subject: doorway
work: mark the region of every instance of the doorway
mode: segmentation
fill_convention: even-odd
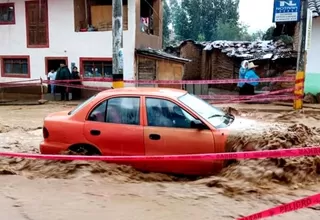
[[[45,57],[45,68],[46,74],[50,72],[53,68],[56,72],[60,66],[61,61],[62,62],[65,62],[66,66],[68,63],[68,57]]]

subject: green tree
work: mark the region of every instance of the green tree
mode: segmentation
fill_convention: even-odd
[[[246,25],[240,24],[237,22],[233,20],[232,20],[225,22],[220,20],[217,25],[216,39],[219,40],[224,40],[237,41],[235,40],[244,41],[249,41],[253,40],[253,36],[248,33],[248,28]]]
[[[273,34],[275,29],[274,25],[273,27],[272,25],[270,28],[269,27],[263,36],[262,39],[265,40],[273,40],[274,38]]]
[[[242,26],[238,23],[239,17],[238,6],[239,8],[239,0],[182,0],[180,5],[177,0],[171,0],[170,3],[173,16],[172,15],[172,20],[175,33],[179,40],[189,39],[210,41],[219,39],[220,38],[235,39],[239,38],[239,34],[244,32],[241,29]],[[245,35],[247,38],[247,31]]]
[[[170,6],[172,11],[171,15],[172,13],[173,27],[175,32],[176,38],[176,40],[195,39],[192,36],[190,23],[188,17],[188,15],[184,7],[183,9],[182,6],[177,0],[170,0]]]
[[[260,30],[257,31],[251,34],[252,40],[254,41],[261,40],[265,40],[263,38],[265,34],[266,33]]]
[[[170,38],[170,31],[169,26],[171,22],[171,13],[170,8],[168,4],[167,0],[163,0],[162,2],[163,6],[163,17],[162,21],[163,29],[163,47],[164,47],[168,46]]]

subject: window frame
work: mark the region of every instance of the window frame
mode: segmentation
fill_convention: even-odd
[[[33,0],[29,1],[25,1],[25,15],[26,33],[26,40],[27,48],[49,48],[49,17],[48,4],[48,0],[45,0],[45,2],[41,4],[45,4],[45,24],[46,42],[45,44],[35,45],[30,44],[29,40],[29,32],[30,30],[28,20],[29,20],[28,13],[28,6],[29,4],[38,3],[38,1],[36,0]]]
[[[111,62],[112,65],[112,58],[110,57],[80,57],[79,60],[79,71],[81,76],[86,79],[104,78],[108,78],[104,76],[104,75],[100,77],[95,76],[93,77],[87,77],[85,76],[84,63],[87,62]]]
[[[1,70],[0,69],[1,75],[1,77],[20,78],[29,78],[31,77],[30,66],[30,56],[0,56]],[[28,66],[27,70],[28,70],[27,74],[11,74],[5,73],[5,66],[4,61],[7,59],[12,59],[10,60],[19,59],[26,59],[27,61]]]
[[[86,122],[100,123],[109,124],[123,125],[130,126],[143,126],[143,118],[141,113],[142,105],[142,97],[138,95],[125,95],[123,96],[113,96],[103,99],[102,99],[89,109],[85,119]],[[139,123],[137,124],[133,124],[115,123],[108,122],[106,121],[107,117],[107,113],[109,100],[113,99],[117,99],[115,98],[138,98],[139,100],[138,104],[139,104],[138,110],[139,118]],[[103,103],[104,102],[106,102],[106,105],[104,117],[104,122],[98,121],[93,121],[89,120],[89,118],[93,111]]]
[[[190,128],[174,127],[156,126],[149,126],[148,116],[147,103],[147,99],[158,99],[167,101],[172,103],[176,105],[191,116],[196,120],[197,120],[201,121],[205,126],[206,124],[207,129],[204,130],[211,130],[209,126],[197,115],[192,112],[188,111],[190,110],[184,107],[185,106],[180,105],[180,103],[175,100],[169,99],[170,98],[160,97],[146,96],[144,97],[145,117],[145,126],[148,127],[166,128],[177,129],[192,129],[194,130],[196,128]]]
[[[87,7],[84,6],[84,9],[80,11],[83,12],[83,16],[84,16],[86,21],[82,21],[83,23],[83,25],[81,25],[81,20],[78,20],[76,14],[77,13],[79,13],[79,11],[77,11],[77,6],[75,0],[73,0],[73,13],[75,18],[74,23],[74,32],[78,33],[85,32],[110,32],[112,31],[112,27],[110,30],[101,30],[89,31],[87,28],[88,25],[92,25],[92,17],[90,5],[93,6],[104,6],[109,5],[107,6],[112,6],[112,3],[111,5],[105,4],[106,5],[102,5],[96,4],[98,5],[93,4],[91,5],[89,0],[83,0],[83,5],[87,5]],[[125,24],[125,20],[123,19],[123,31],[128,31],[129,29],[129,1],[132,1],[130,0],[122,0],[123,2],[123,15],[125,14],[125,10],[124,7],[127,6],[127,19],[126,21],[127,25],[124,25]],[[112,19],[112,15],[111,13],[111,17]]]
[[[15,3],[11,3],[7,2],[9,3],[0,3],[0,7],[13,7],[13,21],[9,21],[5,22],[6,21],[0,21],[0,25],[13,25],[17,22],[16,21],[15,15],[16,17],[15,10]]]

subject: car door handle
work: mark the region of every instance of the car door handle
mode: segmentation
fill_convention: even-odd
[[[90,134],[94,136],[98,136],[102,133],[98,130],[92,130],[91,129]]]
[[[160,140],[161,136],[158,134],[150,134],[149,137],[151,140]]]

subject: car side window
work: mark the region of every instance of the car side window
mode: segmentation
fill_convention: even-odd
[[[162,99],[150,98],[146,98],[147,118],[148,122],[148,126],[163,127],[187,128],[191,128],[191,122],[196,119],[180,107],[174,103],[170,101]]]
[[[103,101],[103,102],[98,105],[98,106],[94,108],[92,112],[90,114],[88,118],[89,121],[92,121],[105,122],[106,111],[107,101]]]
[[[119,98],[113,98],[108,100],[107,107],[106,122],[109,123],[124,124],[135,125],[139,125],[140,123],[140,98],[134,97],[123,97]]]

